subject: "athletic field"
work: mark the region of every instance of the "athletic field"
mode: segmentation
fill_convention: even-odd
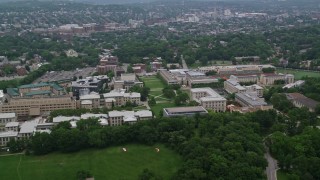
[[[76,179],[76,175],[77,171],[82,170],[89,171],[94,176],[95,180],[104,180],[108,179],[113,180],[127,180],[136,179],[143,170],[143,169],[147,168],[164,179],[169,179],[180,166],[182,161],[179,155],[161,145],[152,146],[136,145],[128,145],[126,146],[112,147],[104,149],[84,150],[76,153],[66,154],[57,153],[41,156],[27,156],[23,155],[1,156],[0,159],[0,167],[1,171],[0,175],[0,179],[5,180],[69,180]],[[160,148],[158,153],[156,148]]]

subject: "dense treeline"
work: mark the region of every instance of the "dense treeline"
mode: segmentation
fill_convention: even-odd
[[[269,144],[271,152],[279,162],[279,167],[284,171],[288,173],[291,179],[306,179],[311,180],[316,179],[320,179],[320,131],[318,128],[314,128],[308,127],[300,134],[291,137],[279,132],[272,135],[269,139]]]
[[[264,170],[267,164],[263,156],[264,150],[262,143],[262,137],[259,135],[260,131],[260,127],[259,123],[254,122],[250,116],[244,115],[223,113],[225,114],[211,113],[209,115],[203,116],[196,115],[195,118],[163,118],[139,122],[133,125],[126,125],[114,127],[101,127],[96,119],[80,120],[77,124],[77,128],[72,129],[67,121],[59,124],[53,129],[51,134],[43,133],[38,133],[31,139],[28,151],[37,155],[46,154],[55,151],[59,151],[67,153],[72,152],[91,147],[100,148],[131,143],[139,143],[149,145],[156,143],[163,143],[177,152],[184,158],[184,163],[172,179],[265,179]]]
[[[275,44],[280,48],[279,52],[280,54],[279,58],[283,57],[284,58],[289,60],[288,67],[300,68],[300,62],[304,60],[312,60],[311,69],[315,68],[320,65],[320,41],[318,37],[320,30],[320,25],[305,27],[302,28],[288,29],[276,31],[269,33],[264,34],[271,42]]]

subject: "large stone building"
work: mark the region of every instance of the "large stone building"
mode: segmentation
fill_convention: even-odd
[[[290,74],[262,74],[260,77],[260,83],[264,85],[274,85],[276,81],[282,81],[287,84],[294,83],[294,75]]]
[[[216,112],[225,112],[226,110],[226,100],[225,98],[221,96],[212,89],[210,88],[194,88],[190,90],[192,99],[200,103],[200,105],[206,109],[208,109],[212,110]]]
[[[304,107],[308,108],[310,110],[308,111],[314,112],[316,108],[320,103],[303,95],[299,93],[287,93],[286,95],[287,99],[291,101],[294,105],[294,106],[299,108]]]
[[[83,79],[79,79],[76,81],[72,81],[71,86],[73,94],[73,96],[76,96],[77,98],[81,95],[86,93],[83,92],[88,92],[86,91],[93,92],[98,92],[101,90],[102,90],[104,83],[107,83],[109,78],[105,75],[101,75],[103,76],[99,76],[87,77]]]
[[[159,73],[162,78],[168,85],[172,85],[179,84],[179,82],[175,76],[168,71],[164,69],[163,70],[159,70]]]
[[[246,93],[248,92],[244,93],[236,93],[235,100],[240,104],[245,107],[256,108],[256,109],[265,110],[272,109],[273,107],[272,105],[268,105],[263,98],[258,97],[257,93],[255,92]]]
[[[204,74],[205,73],[194,71],[188,71],[190,72],[186,72],[187,87],[188,86],[190,86],[191,87],[196,84],[206,84],[217,83],[218,81],[218,79],[209,77]]]
[[[32,84],[19,86],[18,88],[8,88],[7,93],[0,103],[0,113],[10,113],[15,112],[18,117],[37,116],[46,113],[48,113],[54,110],[61,109],[76,109],[76,100],[71,97],[67,94],[63,88],[56,84],[50,83],[40,83],[38,84]]]
[[[99,75],[100,74],[105,74],[110,71],[114,72],[118,64],[118,58],[114,56],[104,56],[100,61],[99,65],[97,67]]]
[[[130,89],[130,88],[136,85],[143,87],[143,82],[140,82],[137,78],[135,74],[121,74],[121,76],[119,77],[114,77],[112,82],[111,84],[115,90],[120,89],[125,89],[128,93]]]
[[[236,93],[254,92],[256,92],[259,98],[263,96],[263,88],[260,86],[256,84],[248,86],[242,86],[238,81],[233,79],[230,79],[224,82],[224,88],[227,92],[231,94]]]
[[[105,105],[107,108],[111,108],[112,106],[110,107],[110,102],[115,106],[121,106],[126,105],[127,102],[130,102],[139,105],[141,104],[140,97],[141,99],[141,95],[142,94],[133,92],[127,93],[126,94],[124,90],[115,90],[108,93],[103,94],[103,96],[105,100],[106,105]]]
[[[235,80],[241,83],[256,83],[260,80],[259,79],[258,75],[231,75],[230,78],[231,80]]]
[[[224,76],[237,75],[248,75],[252,74],[254,75],[261,74],[263,68],[275,68],[274,66],[270,65],[234,65],[230,66],[216,66],[200,67],[199,66],[198,71],[205,73],[206,72],[212,71],[216,71],[218,75]]]
[[[132,124],[137,122],[138,121],[152,119],[153,117],[152,112],[148,110],[143,110],[135,112],[133,111],[111,111],[107,114],[109,114],[109,120],[110,126],[117,126],[121,125],[125,123]]]

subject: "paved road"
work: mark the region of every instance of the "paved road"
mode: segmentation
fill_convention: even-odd
[[[277,177],[276,173],[277,175],[278,165],[277,160],[275,159],[270,155],[269,148],[266,147],[266,152],[264,156],[267,160],[268,161],[268,165],[266,169],[267,179],[270,180],[277,180]]]
[[[181,57],[182,65],[183,69],[188,69],[188,67],[183,57],[183,55],[181,55]]]

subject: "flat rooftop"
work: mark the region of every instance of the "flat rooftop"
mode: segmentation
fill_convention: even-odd
[[[204,112],[208,113],[207,112],[202,106],[193,106],[191,107],[178,107],[168,108],[164,108],[165,111],[169,113],[168,114],[186,113],[199,113]]]

